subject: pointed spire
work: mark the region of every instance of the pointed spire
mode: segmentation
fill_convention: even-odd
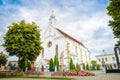
[[[52,10],[52,15],[50,17],[49,22],[49,26],[51,26],[55,27],[56,25],[56,21],[54,13],[54,10]]]

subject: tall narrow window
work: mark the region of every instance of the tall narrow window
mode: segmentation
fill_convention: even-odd
[[[108,61],[106,57],[105,59],[107,61]]]
[[[56,45],[56,55],[58,58],[58,45]]]
[[[104,61],[104,58],[102,58],[102,61]]]
[[[44,58],[44,48],[42,51],[42,58]]]
[[[99,61],[100,63],[100,58],[98,59]]]
[[[112,60],[115,61],[115,57],[112,57]]]

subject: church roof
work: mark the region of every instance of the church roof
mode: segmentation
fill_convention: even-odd
[[[81,45],[85,47],[83,44],[84,43],[82,43],[69,35],[61,30],[57,28],[56,27],[57,31],[58,31],[63,35],[68,38],[72,40]]]

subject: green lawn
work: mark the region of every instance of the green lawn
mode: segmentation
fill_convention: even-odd
[[[51,79],[54,80],[52,79],[59,80],[75,80],[73,78],[69,78],[57,77],[51,77],[39,76],[29,76],[23,75],[25,76],[19,75],[21,76],[4,76],[6,77],[2,76],[4,77],[0,76],[0,78],[28,78],[41,79]]]

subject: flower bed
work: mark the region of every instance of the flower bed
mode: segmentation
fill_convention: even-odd
[[[68,76],[76,76],[77,74],[78,73],[74,70],[69,70],[65,72],[65,75]]]
[[[95,74],[93,72],[85,70],[78,72],[78,76],[95,76]]]
[[[29,75],[43,75],[45,73],[38,71],[27,71],[25,72],[24,73],[24,74]]]
[[[64,72],[55,72],[51,75],[56,76],[64,76],[62,75],[67,76],[95,76],[95,74],[93,72],[85,70],[79,71],[78,73],[74,70],[69,70],[63,73]]]

